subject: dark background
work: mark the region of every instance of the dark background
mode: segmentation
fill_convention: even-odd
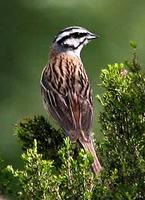
[[[0,156],[10,164],[17,166],[20,164],[20,146],[14,134],[14,130],[15,124],[25,117],[40,114],[46,115],[42,105],[39,83],[41,72],[48,59],[48,52],[55,34],[63,28],[74,25],[78,25],[87,28],[91,31],[100,34],[101,37],[97,40],[92,42],[83,50],[82,55],[83,61],[90,79],[91,84],[94,92],[95,116],[94,121],[94,132],[98,133],[98,127],[96,124],[97,118],[97,114],[100,108],[95,97],[97,93],[100,93],[100,89],[97,85],[99,82],[99,76],[101,68],[105,68],[107,64],[124,61],[130,53],[129,42],[131,40],[137,41],[139,48],[140,59],[143,64],[145,61],[144,53],[145,49],[145,1],[141,0],[138,1],[134,0],[75,0],[35,0],[31,1],[27,0],[1,0],[0,3]]]

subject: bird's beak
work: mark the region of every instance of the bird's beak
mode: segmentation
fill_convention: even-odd
[[[90,33],[87,37],[88,40],[91,40],[99,38],[100,36],[97,34]]]

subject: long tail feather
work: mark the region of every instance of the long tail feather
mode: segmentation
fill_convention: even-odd
[[[94,161],[92,165],[92,169],[95,174],[99,173],[102,168],[98,158],[95,151],[92,140],[88,141],[80,141],[79,139],[80,144],[82,145],[85,150],[86,151],[92,154],[92,155],[94,159]]]

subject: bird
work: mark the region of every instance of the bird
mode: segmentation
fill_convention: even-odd
[[[91,41],[99,36],[91,32],[85,28],[78,26],[72,26],[64,29],[59,32],[55,37],[52,43],[49,56],[49,61],[43,70],[40,81],[41,87],[41,92],[44,106],[46,110],[56,121],[65,132],[70,139],[72,143],[76,142],[87,152],[91,154],[93,158],[92,167],[91,167],[94,174],[98,174],[102,168],[94,148],[92,133],[91,134],[93,115],[92,90],[89,82],[88,77],[82,62],[81,55],[81,51],[84,46]]]

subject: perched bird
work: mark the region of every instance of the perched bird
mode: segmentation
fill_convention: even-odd
[[[78,142],[86,151],[91,153],[94,159],[92,166],[93,172],[96,173],[101,170],[101,166],[96,154],[93,144],[91,133],[92,121],[93,114],[92,95],[92,91],[90,87],[89,81],[83,65],[82,61],[80,57],[80,53],[83,47],[89,42],[97,37],[97,36],[86,29],[81,27],[76,26],[72,26],[64,29],[58,33],[53,42],[51,48],[49,62],[44,69],[42,73],[41,80],[41,91],[43,98],[44,105],[46,109],[65,131],[67,136],[68,136],[72,142]]]

